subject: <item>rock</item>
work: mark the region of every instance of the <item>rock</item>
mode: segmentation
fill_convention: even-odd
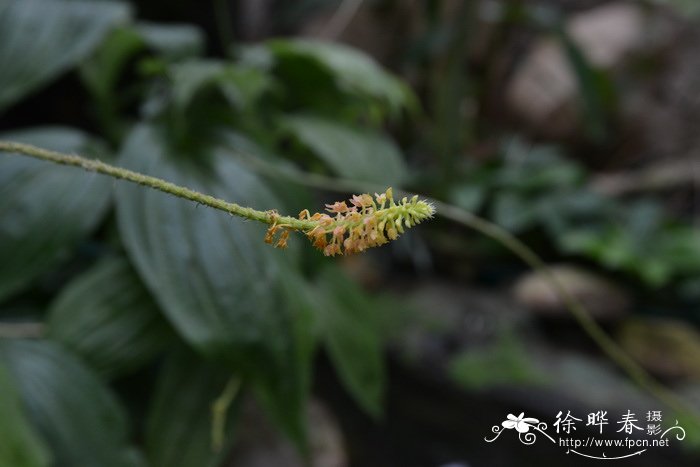
[[[676,379],[700,381],[700,333],[695,329],[684,322],[667,319],[636,319],[625,323],[619,333],[618,339],[623,348],[644,367],[650,372],[664,379]]]
[[[615,320],[625,315],[629,311],[630,301],[627,294],[622,289],[611,282],[597,275],[574,266],[566,265],[555,265],[549,267],[552,274],[573,297],[579,300],[589,313],[597,320]],[[514,287],[514,294],[517,302],[526,308],[539,315],[562,316],[568,315],[569,311],[554,287],[543,273],[535,272],[526,274],[518,280]]]
[[[626,124],[620,136],[620,140],[625,142],[624,153],[608,157],[614,157],[618,169],[636,168],[651,163],[672,163],[683,159],[697,161],[699,157],[700,135],[695,124],[700,118],[700,54],[696,53],[700,45],[700,32],[697,27],[677,25],[678,37],[650,76],[620,95],[620,108],[621,118]]]
[[[509,107],[528,124],[542,134],[556,138],[568,136],[578,128],[579,119],[576,107],[579,93],[577,78],[561,44],[553,38],[541,38],[534,43],[529,54],[515,72],[507,88],[506,97]],[[648,23],[650,19],[644,13],[640,5],[623,2],[613,2],[571,16],[566,23],[566,30],[592,65],[600,69],[609,70],[622,66],[628,57],[642,51],[647,52],[651,49],[649,42],[659,40],[656,34],[649,34]]]
[[[567,24],[567,30],[591,63],[598,67],[609,69],[619,64],[632,53],[640,51],[644,44],[644,35],[648,32],[645,28],[645,18],[640,5],[622,2],[616,2],[604,5],[571,17]]]

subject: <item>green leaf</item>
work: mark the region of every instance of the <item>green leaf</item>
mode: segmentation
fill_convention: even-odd
[[[286,60],[298,58],[304,58],[313,60],[330,72],[341,89],[349,92],[367,96],[381,100],[387,103],[392,113],[396,114],[405,107],[413,108],[416,104],[415,99],[407,85],[383,69],[370,57],[361,52],[350,47],[335,43],[315,41],[304,39],[271,40],[267,46],[278,59]]]
[[[204,49],[204,37],[203,33],[199,28],[186,24],[161,24],[145,22],[140,22],[135,25],[135,29],[142,38],[147,46],[159,53],[169,60],[176,60],[193,57],[201,55]]]
[[[87,86],[96,97],[103,99],[109,98],[118,81],[121,71],[129,59],[143,47],[143,42],[136,32],[130,28],[118,28],[108,35],[97,50],[81,67],[82,78]]]
[[[176,107],[183,112],[198,92],[206,86],[214,83],[221,75],[225,69],[225,65],[222,61],[216,60],[197,60],[174,65],[170,69],[170,74],[172,82],[172,86],[173,100]]]
[[[73,356],[55,344],[48,342],[13,340],[0,341],[0,361],[6,365],[15,382],[25,408],[31,420],[42,434],[53,452],[55,460],[54,465],[71,466],[129,467],[142,465],[136,452],[127,446],[127,426],[124,412],[110,391],[98,379]]]
[[[17,391],[4,364],[0,363],[0,465],[18,467],[41,467],[48,466],[50,462],[50,455],[46,446],[27,420]]]
[[[120,80],[124,73],[124,69],[136,55],[150,49],[159,54],[157,58],[141,60],[139,72],[144,75],[148,66],[156,67],[161,73],[166,61],[177,61],[199,54],[203,47],[203,38],[199,29],[184,25],[162,25],[147,23],[137,23],[114,29],[88,59],[82,62],[80,69],[82,79],[92,95],[94,110],[103,131],[115,142],[121,141],[129,122],[123,119],[122,110],[135,104],[135,100],[141,93],[141,87],[143,83],[131,81],[125,82]]]
[[[399,150],[391,140],[381,134],[371,130],[351,127],[318,117],[297,115],[284,118],[283,124],[299,141],[310,149],[336,173],[344,178],[357,180],[377,182],[389,185],[399,185],[405,180],[408,172]]]
[[[279,381],[265,381],[255,387],[256,394],[273,420],[287,432],[302,453],[308,454],[308,448],[306,416],[307,410],[306,405],[310,391],[313,355],[316,348],[316,332],[315,313],[316,301],[315,290],[298,275],[289,274],[282,283],[284,299],[289,311],[287,327],[293,338],[287,345],[286,356],[287,374],[282,376],[290,381],[281,385]]]
[[[118,222],[127,250],[144,281],[177,329],[194,345],[209,353],[229,352],[231,344],[241,350],[249,346],[258,346],[275,327],[273,310],[277,303],[275,286],[282,270],[278,257],[283,253],[267,247],[262,241],[265,230],[264,226],[250,223],[221,212],[200,207],[193,202],[131,184],[120,184],[117,188]],[[155,128],[142,126],[135,129],[125,143],[119,164],[216,196],[260,209],[273,209],[278,202],[256,176],[219,152],[199,155],[213,159],[209,169],[169,159],[167,155],[168,149]]]
[[[252,104],[268,87],[270,83],[269,77],[258,70],[243,66],[238,66],[216,60],[193,60],[172,65],[169,70],[172,81],[172,89],[174,104],[181,111],[185,111],[198,93],[208,87],[218,88],[230,104],[243,109]]]
[[[377,308],[358,286],[335,269],[326,268],[317,283],[319,300],[316,310],[321,339],[324,343],[336,370],[345,387],[363,409],[373,416],[377,417],[381,416],[385,381],[385,374],[380,327],[380,323],[377,318]]]
[[[700,230],[697,226],[677,225],[670,225],[665,227],[661,233],[655,238],[659,254],[679,272],[691,276],[697,276],[700,271]]]
[[[554,31],[560,41],[564,52],[577,79],[582,106],[582,112],[588,135],[591,139],[598,142],[603,141],[608,137],[609,128],[607,124],[610,119],[609,114],[610,108],[615,101],[614,88],[609,77],[605,72],[594,67],[589,61],[582,50],[568,33],[564,25],[558,25]]]
[[[129,10],[126,4],[108,1],[93,2],[93,1],[24,0],[18,1],[0,2],[0,86],[0,111],[17,101],[43,84],[69,69],[88,56],[99,44],[111,28],[128,18]]]
[[[516,193],[506,192],[498,195],[494,200],[491,213],[495,222],[512,232],[519,232],[531,226],[536,219],[537,213],[534,203],[523,199]]]
[[[526,356],[526,348],[512,335],[506,334],[499,337],[499,341],[483,349],[465,351],[460,353],[449,361],[449,374],[460,385],[468,389],[482,389],[497,386],[518,385],[518,387],[540,385],[547,382],[547,378],[531,365]]]
[[[92,231],[101,219],[108,205],[111,182],[108,178],[95,174],[89,174],[74,168],[64,167],[18,155],[2,154],[0,158],[0,259],[0,300],[17,291],[65,258],[82,238]],[[37,129],[0,135],[2,139],[20,141],[59,151],[89,156],[95,153],[96,146],[87,135],[76,130],[55,127]],[[100,156],[104,156],[104,151],[99,151]]]
[[[171,331],[152,299],[126,260],[122,258],[108,258],[69,283],[52,305],[48,321],[48,333],[50,337],[60,342],[80,356],[102,375],[109,377],[121,375],[139,367],[153,359],[164,347],[172,336]]]
[[[475,212],[479,210],[483,204],[487,194],[487,190],[484,186],[464,184],[461,184],[454,187],[450,190],[450,201],[465,210],[471,212]]]
[[[158,378],[155,394],[147,416],[145,436],[145,451],[151,467],[203,467],[220,465],[231,445],[237,410],[233,408],[229,409],[225,417],[224,445],[217,453],[212,446],[212,405],[225,388],[230,375],[209,366],[192,354],[183,351],[170,357],[162,369]]]
[[[494,177],[496,184],[504,189],[532,192],[548,191],[557,188],[570,188],[581,183],[586,178],[582,167],[564,158],[556,147],[550,146],[538,146],[532,147],[516,138],[504,150],[507,156],[501,163],[501,167]]]
[[[293,273],[287,261],[295,259],[293,252],[273,249],[263,242],[265,226],[244,221],[222,212],[198,206],[194,203],[135,185],[123,184],[117,187],[118,222],[126,248],[138,272],[175,329],[200,352],[226,361],[237,374],[266,388],[285,414],[284,420],[288,432],[300,438],[302,430],[302,413],[297,388],[302,377],[298,367],[307,363],[296,361],[297,338],[292,324],[295,317],[281,299],[279,284]],[[230,153],[221,148],[208,150],[201,154],[178,154],[178,158],[166,156],[169,151],[156,128],[142,126],[136,128],[124,145],[120,165],[162,178],[221,198],[263,210],[276,208],[280,204],[259,178],[237,163]]]

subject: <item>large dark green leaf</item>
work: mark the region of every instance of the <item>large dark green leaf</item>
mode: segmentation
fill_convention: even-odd
[[[313,356],[316,348],[316,315],[314,310],[317,305],[313,290],[300,276],[289,274],[282,283],[285,304],[288,310],[286,328],[291,337],[286,344],[286,353],[283,364],[287,366],[285,374],[279,375],[289,380],[265,380],[255,386],[256,394],[269,414],[278,425],[284,428],[303,453],[308,449],[306,434],[308,428],[306,424],[306,404],[310,388]]]
[[[125,415],[114,396],[98,379],[73,356],[57,345],[47,342],[12,340],[0,341],[0,359],[7,367],[16,384],[23,403],[31,420],[46,440],[54,455],[55,466],[111,467],[142,466],[138,453],[127,446],[127,428]]]
[[[274,257],[285,254],[267,247],[262,241],[264,226],[250,223],[221,212],[199,206],[193,202],[184,200],[136,185],[121,183],[117,188],[118,221],[126,247],[138,271],[174,325],[188,340],[208,353],[229,352],[231,344],[239,350],[257,346],[276,328],[275,308],[277,301],[276,285],[282,271],[280,262]],[[138,127],[128,139],[121,154],[120,164],[216,196],[260,209],[272,209],[278,203],[257,178],[228,158],[212,154],[200,155],[203,159],[209,156],[216,157],[215,168],[209,167],[209,174],[193,163],[177,162],[167,155],[168,149],[157,131],[149,127]]]
[[[151,49],[158,57],[140,61],[140,70],[143,74],[147,68],[160,73],[165,65],[164,61],[178,61],[199,54],[203,47],[203,36],[199,29],[185,25],[162,25],[147,23],[137,23],[114,29],[102,42],[95,52],[82,62],[80,69],[82,80],[91,93],[93,110],[106,137],[115,142],[121,141],[130,123],[124,117],[122,110],[134,106],[137,98],[142,93],[143,81],[122,80],[126,66],[130,64],[137,55]]]
[[[212,429],[213,425],[212,405],[224,390],[230,376],[205,364],[195,356],[183,351],[171,357],[161,371],[146,423],[145,446],[146,454],[151,467],[203,467],[220,465],[231,443],[236,411],[233,406],[226,411],[223,436],[224,444],[217,450],[213,449]]]
[[[0,157],[0,259],[0,300],[23,287],[30,281],[66,257],[79,240],[91,231],[102,217],[108,204],[111,180],[96,174],[89,174],[78,169],[65,167],[20,156],[2,153]],[[95,146],[83,132],[65,128],[44,128],[0,135],[2,139],[21,141],[64,152],[72,152],[89,156],[95,153]]]
[[[109,92],[115,86],[124,65],[132,56],[144,46],[144,42],[133,28],[118,28],[108,35],[97,50],[80,66],[83,79],[89,88],[97,95],[103,95]]]
[[[290,265],[284,260],[294,256],[290,251],[275,250],[263,242],[265,227],[171,196],[135,185],[123,184],[117,187],[118,222],[125,245],[139,273],[176,330],[199,351],[225,360],[239,373],[265,387],[285,413],[284,419],[290,432],[301,433],[301,402],[298,397],[302,374],[298,367],[308,364],[297,360],[297,339],[292,324],[295,317],[280,298],[279,283],[292,273]],[[228,200],[263,210],[274,208],[280,204],[259,178],[249,172],[221,149],[199,154],[181,154],[169,156],[160,132],[150,127],[135,128],[123,149],[120,164]]]
[[[398,79],[384,70],[370,57],[357,50],[340,44],[300,39],[292,40],[275,40],[268,43],[268,47],[278,59],[287,60],[301,58],[313,60],[328,70],[333,76],[339,87],[350,92],[368,96],[387,103],[391,111],[395,113],[401,109],[415,104],[414,98],[407,86]]]
[[[191,60],[170,66],[169,73],[172,83],[173,102],[179,110],[184,111],[193,100],[196,94],[209,87],[215,87],[221,92],[231,105],[244,109],[256,100],[271,85],[269,76],[254,68],[235,65],[227,62],[216,60]]]
[[[113,26],[128,19],[129,11],[126,4],[108,1],[95,2],[91,1],[31,0],[14,1],[0,0],[0,111],[18,100],[41,85],[74,66],[94,49]]]
[[[377,308],[374,302],[370,299],[349,279],[334,269],[327,268],[318,283],[318,304],[316,311],[320,331],[320,338],[324,343],[341,380],[351,395],[356,399],[360,406],[373,416],[381,416],[385,377],[382,347],[380,335],[380,323],[377,317]]]
[[[407,170],[399,150],[390,139],[372,130],[351,127],[337,123],[327,119],[309,116],[291,116],[284,119],[285,126],[306,146],[334,170],[333,171],[344,178],[385,183],[389,185],[401,183],[406,178]]]
[[[18,467],[41,467],[48,466],[50,458],[47,448],[27,420],[16,389],[4,364],[0,363],[0,465]]]
[[[171,331],[152,299],[126,260],[119,258],[108,258],[73,281],[64,289],[51,308],[48,323],[49,336],[59,341],[79,355],[95,369],[105,376],[116,376],[137,368],[149,361],[161,351],[171,336]]]

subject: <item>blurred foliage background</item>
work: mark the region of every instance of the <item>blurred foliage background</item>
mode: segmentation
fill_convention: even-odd
[[[700,11],[695,1],[519,0],[249,0],[177,1],[0,0],[0,138],[96,158],[242,204],[292,214],[350,196],[343,186],[401,188],[430,196],[498,224],[534,248],[564,285],[628,354],[653,376],[676,391],[696,413],[665,413],[667,425],[678,417],[690,434],[685,444],[647,452],[635,465],[698,465],[693,417],[700,413],[700,241],[699,229]],[[576,324],[545,277],[530,270],[500,243],[440,217],[379,250],[341,259],[323,258],[299,235],[285,252],[263,244],[264,228],[154,191],[73,169],[3,154],[0,168],[0,466],[428,466],[539,465],[542,460],[578,462],[546,445],[526,447],[513,440],[491,445],[482,440],[509,413],[525,413],[551,423],[559,410],[585,413],[603,409],[615,414],[663,409],[658,400],[630,382]]]

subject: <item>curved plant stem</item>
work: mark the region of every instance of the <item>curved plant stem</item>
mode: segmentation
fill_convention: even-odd
[[[84,158],[76,155],[70,155],[44,149],[27,144],[14,142],[0,141],[0,151],[16,153],[59,164],[78,167],[91,172],[95,172],[149,187],[182,198],[226,212],[233,215],[270,224],[278,224],[295,230],[308,231],[314,228],[316,224],[307,220],[302,220],[289,216],[281,216],[273,211],[261,211],[222,200],[166,181],[161,179],[107,164],[98,160]]]
[[[237,377],[231,377],[228,381],[223,391],[211,405],[212,418],[211,433],[211,447],[214,452],[219,452],[224,446],[226,426],[226,420],[227,414],[231,405],[234,401],[240,391],[241,383]]]
[[[604,353],[638,385],[675,412],[692,414],[700,427],[700,419],[693,409],[682,399],[673,392],[661,384],[620,348],[618,344],[598,325],[585,308],[566,288],[541,258],[529,247],[505,229],[465,210],[423,195],[419,196],[435,206],[437,214],[470,228],[494,240],[509,250],[534,270],[543,275],[563,301],[566,307],[584,331]],[[355,190],[372,192],[378,188],[376,184],[337,179],[317,174],[303,172],[289,167],[278,167],[256,158],[239,154],[252,168],[265,173],[316,188],[331,191],[351,191]],[[395,190],[398,196],[403,196],[400,190]]]
[[[425,197],[437,208],[437,213],[479,232],[503,245],[533,269],[543,274],[555,289],[581,327],[606,355],[622,369],[632,380],[670,408],[680,413],[694,413],[683,400],[655,380],[614,342],[591,317],[582,304],[572,296],[535,252],[503,228],[457,207]],[[308,231],[316,226],[313,222],[286,216],[281,216],[272,211],[260,211],[221,200],[163,180],[107,164],[99,161],[42,149],[28,144],[0,141],[0,151],[17,153],[60,164],[78,167],[142,185],[245,218],[272,225],[283,224],[294,230]],[[261,160],[243,155],[244,159],[256,170],[297,183],[331,191],[370,191],[381,190],[376,184],[334,179],[322,175],[306,173],[296,169],[277,167]]]
[[[670,408],[681,413],[694,413],[680,397],[657,381],[625,352],[620,347],[594,320],[579,300],[572,295],[541,258],[530,248],[516,237],[501,227],[462,209],[436,200],[430,200],[436,208],[438,214],[469,227],[498,242],[512,252],[534,270],[542,274],[555,290],[563,301],[566,307],[584,331],[609,358],[614,362],[639,386],[647,391]]]

